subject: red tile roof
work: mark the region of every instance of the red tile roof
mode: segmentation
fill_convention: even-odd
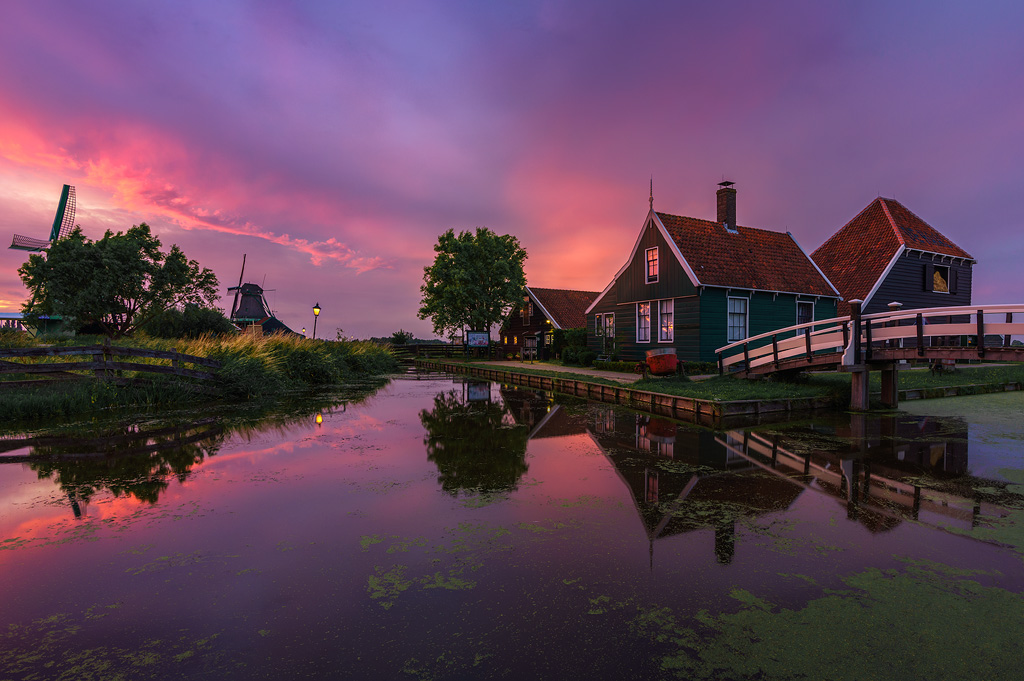
[[[678,216],[658,212],[657,215],[702,285],[837,297],[837,294],[796,242],[790,234],[755,228],[737,226],[734,233],[729,232],[718,222]]]
[[[814,252],[811,257],[839,290],[845,300],[840,307],[840,314],[848,314],[848,301],[852,299],[865,300],[901,246],[912,249],[973,260],[971,256],[933,228],[897,201],[880,197],[876,199]]]
[[[586,328],[585,311],[598,296],[600,292],[528,287],[530,291],[543,308],[547,310],[554,324],[563,329],[572,328]]]

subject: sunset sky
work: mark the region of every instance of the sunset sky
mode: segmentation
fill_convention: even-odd
[[[656,210],[714,220],[716,183],[736,181],[739,224],[791,232],[808,254],[879,195],[896,198],[975,257],[974,303],[1024,302],[1024,2],[743,2],[456,1],[286,2],[210,0],[5,2],[0,10],[0,237],[5,248],[13,233],[46,238],[63,183],[77,187],[77,222],[91,238],[146,221],[162,239],[216,272],[224,289],[237,283],[243,253],[248,254],[245,279],[267,286],[270,304],[293,329],[312,326],[312,305],[321,303],[318,336],[381,336],[402,328],[432,338],[430,322],[416,319],[423,271],[440,232],[481,227],[515,235],[528,252],[527,279],[534,286],[601,290],[624,262],[646,215],[651,177]],[[0,249],[0,311],[17,311],[26,294],[16,272],[26,253]]]

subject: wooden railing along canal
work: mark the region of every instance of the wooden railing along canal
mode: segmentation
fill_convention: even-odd
[[[0,388],[33,386],[54,381],[83,380],[91,377],[123,385],[149,383],[145,378],[123,377],[122,372],[134,372],[143,374],[168,375],[197,380],[202,384],[212,381],[221,365],[219,361],[172,351],[124,347],[107,344],[88,346],[60,346],[0,349],[0,374],[33,376],[37,378],[0,381]],[[132,358],[166,360],[167,364],[147,363],[123,360],[122,358]],[[67,358],[72,361],[52,361],[56,358]],[[187,368],[189,364],[203,368]]]

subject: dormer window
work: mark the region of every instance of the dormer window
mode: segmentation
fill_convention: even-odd
[[[659,271],[658,250],[657,246],[652,248],[646,249],[646,283],[657,283],[659,276]]]

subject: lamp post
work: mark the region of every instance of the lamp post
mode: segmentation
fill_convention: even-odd
[[[320,313],[321,309],[318,303],[316,303],[313,308],[314,318],[314,325],[313,330],[312,337],[315,341],[317,319]]]

